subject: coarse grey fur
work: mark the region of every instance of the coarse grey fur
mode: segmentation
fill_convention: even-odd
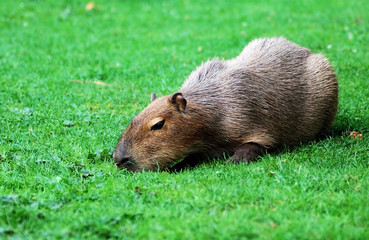
[[[338,89],[335,73],[326,58],[281,37],[257,39],[249,43],[236,58],[229,60],[214,59],[206,62],[192,72],[179,91],[172,95],[159,98],[152,96],[153,102],[135,118],[119,140],[113,158],[118,165],[132,170],[151,169],[168,166],[185,157],[196,154],[215,156],[225,152],[234,153],[231,162],[251,161],[260,153],[259,149],[267,149],[276,148],[286,144],[291,145],[315,139],[329,129],[336,114]],[[155,124],[162,123],[160,130],[152,131]],[[128,167],[126,162],[134,163],[135,167]]]
[[[314,54],[309,50],[289,41],[282,37],[277,38],[257,39],[249,43],[243,50],[239,56],[234,59],[228,60],[213,59],[203,64],[194,71],[185,82],[180,91],[188,101],[200,106],[202,112],[209,116],[213,126],[218,130],[219,138],[231,143],[235,142],[240,143],[254,142],[269,148],[285,144],[295,144],[312,140],[328,130],[335,116],[337,108],[337,94],[338,90],[335,74],[326,58],[319,54]]]

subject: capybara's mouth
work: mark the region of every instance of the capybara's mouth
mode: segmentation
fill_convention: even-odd
[[[131,160],[129,161],[123,161],[116,163],[116,167],[121,170],[124,169],[126,169],[130,171],[135,172],[139,171],[139,169],[136,164],[137,163],[135,163]]]

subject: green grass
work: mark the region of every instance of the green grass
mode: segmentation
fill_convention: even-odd
[[[364,0],[352,1],[200,1],[97,1],[93,10],[85,11],[86,1],[20,1],[2,0],[0,6],[0,238],[21,239],[79,239],[83,238],[196,239],[369,239],[369,233],[369,47],[369,2]],[[260,161],[249,165],[226,165],[224,159],[214,160],[177,173],[157,172],[130,173],[116,170],[110,155],[121,133],[135,114],[139,113],[150,101],[150,93],[155,91],[159,97],[176,91],[191,71],[203,61],[215,56],[229,58],[236,56],[249,41],[255,38],[280,35],[328,56],[338,74],[340,91],[338,115],[330,138],[263,157]],[[344,132],[354,130],[363,133],[362,139],[353,139]],[[106,86],[92,83],[102,81]]]

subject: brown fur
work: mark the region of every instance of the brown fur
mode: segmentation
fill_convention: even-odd
[[[200,154],[211,157],[227,152],[236,154],[230,159],[233,163],[252,161],[266,149],[275,148],[286,144],[290,145],[312,140],[329,129],[337,111],[337,101],[338,89],[335,74],[326,58],[281,37],[275,38],[257,39],[249,43],[237,58],[229,60],[214,59],[204,63],[192,73],[178,92],[172,95],[159,98],[152,94],[152,103],[137,116],[133,120],[120,139],[114,152],[114,159],[118,167],[134,170],[152,170],[173,165],[189,155]],[[153,125],[163,120],[165,121],[161,129],[152,130]]]

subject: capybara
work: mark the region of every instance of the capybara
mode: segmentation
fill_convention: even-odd
[[[229,60],[213,59],[204,63],[192,72],[179,91],[171,95],[158,98],[152,93],[152,102],[139,114],[131,122],[120,138],[113,155],[117,167],[134,171],[151,170],[173,166],[185,158],[193,156],[209,157],[220,156],[225,153],[234,155],[229,159],[230,163],[250,162],[269,149],[275,149],[287,145],[294,145],[315,139],[328,131],[336,114],[338,101],[338,86],[335,73],[326,58],[281,37],[257,39],[250,42],[236,58]]]

